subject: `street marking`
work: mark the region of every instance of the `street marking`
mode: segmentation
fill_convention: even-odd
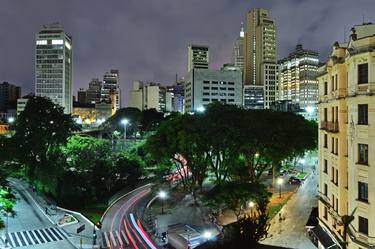
[[[126,235],[125,234],[123,230],[121,230],[121,234],[126,242],[127,245],[129,245],[129,242]]]
[[[12,247],[14,247],[19,246],[19,245],[18,241],[16,237],[12,237],[15,236],[12,232],[11,234],[9,234],[10,239],[11,241]]]
[[[111,246],[110,245],[110,244],[107,233],[104,233],[104,236],[106,244],[105,247]]]
[[[43,242],[42,243],[40,239],[39,241],[38,235],[34,232],[36,231],[31,231],[31,234],[36,236],[35,237],[35,239],[39,242],[36,244],[42,244]]]
[[[22,234],[27,241],[29,245],[32,245],[33,243],[31,239],[30,238],[30,237],[26,231],[23,231]]]
[[[121,248],[123,246],[123,242],[118,231],[115,232],[115,233],[119,241]]]
[[[50,228],[37,229],[28,231],[22,231],[12,232],[7,235],[8,241],[9,239],[9,244],[13,247],[29,246],[39,244],[41,244],[54,241],[58,241],[63,240],[63,237],[59,235],[61,233],[60,229],[50,227]]]
[[[40,242],[37,238],[33,231],[30,231],[30,236],[32,239],[34,243],[32,244],[40,244]]]
[[[110,232],[110,236],[111,240],[112,241],[114,246],[116,247],[117,245],[117,243],[114,236],[112,232]]]

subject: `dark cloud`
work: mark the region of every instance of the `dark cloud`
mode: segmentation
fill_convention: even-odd
[[[79,87],[86,87],[91,78],[96,77],[101,78],[104,72],[112,68],[119,68],[121,75],[121,85],[124,95],[123,99],[127,103],[127,96],[133,80],[153,81],[169,84],[174,81],[176,73],[184,75],[187,61],[187,43],[202,43],[210,46],[212,67],[218,68],[224,63],[230,61],[232,45],[239,32],[240,24],[245,18],[247,11],[255,7],[265,7],[271,9],[271,14],[277,22],[279,43],[278,50],[279,58],[286,56],[298,43],[302,43],[305,47],[319,51],[321,59],[325,61],[332,44],[337,40],[344,41],[344,29],[347,36],[351,27],[362,22],[364,15],[366,21],[374,21],[375,0],[369,0],[237,0],[111,0],[107,1],[97,0],[35,0],[31,1],[13,0],[0,0],[0,81],[6,80],[21,85],[25,94],[34,90],[34,36],[43,24],[59,21],[64,24],[65,30],[73,36],[74,48],[74,94]]]

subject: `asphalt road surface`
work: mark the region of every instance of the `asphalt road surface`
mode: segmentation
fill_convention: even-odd
[[[140,220],[141,214],[147,201],[150,197],[151,189],[151,185],[146,185],[139,188],[130,193],[115,203],[107,212],[103,219],[101,232],[98,238],[103,248],[120,249],[128,248],[139,249],[154,249],[158,248],[144,230]]]

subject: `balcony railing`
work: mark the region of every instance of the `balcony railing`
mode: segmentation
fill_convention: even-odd
[[[321,121],[320,129],[335,133],[339,132],[339,126],[338,122]]]

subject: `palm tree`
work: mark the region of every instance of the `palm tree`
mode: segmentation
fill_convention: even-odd
[[[347,247],[348,242],[347,241],[347,235],[349,227],[349,226],[354,219],[354,214],[357,208],[355,208],[350,215],[345,215],[341,216],[341,224],[343,227],[343,237],[344,241],[342,243],[342,249],[346,249]]]

